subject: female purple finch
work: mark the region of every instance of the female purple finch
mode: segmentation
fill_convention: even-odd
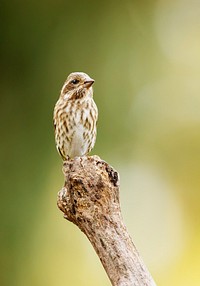
[[[91,151],[94,146],[96,138],[96,125],[98,117],[98,110],[96,105],[93,99],[93,90],[92,86],[94,82],[88,75],[82,72],[74,72],[69,75],[62,88],[60,96],[55,106],[54,111],[54,116],[53,118],[55,130],[55,135],[56,147],[61,156],[63,160],[67,160],[69,158],[73,158],[77,156],[83,156],[87,154]]]

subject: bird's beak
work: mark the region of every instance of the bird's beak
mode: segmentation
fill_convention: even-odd
[[[88,80],[84,82],[84,86],[87,88],[91,87],[94,82],[93,78],[92,80],[91,78],[90,80]]]

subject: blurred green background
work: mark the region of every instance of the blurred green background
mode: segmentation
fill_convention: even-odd
[[[61,0],[27,1],[8,1],[2,0],[0,4],[1,44],[0,48],[1,56],[1,115],[0,182],[1,198],[0,215],[1,219],[0,252],[0,284],[5,286],[42,285],[57,286],[76,285],[111,285],[92,247],[83,234],[72,224],[64,220],[56,205],[56,196],[63,184],[62,165],[55,148],[52,121],[53,106],[58,98],[60,89],[68,74],[73,71],[84,71],[95,79],[94,96],[99,109],[98,136],[93,154],[97,154],[107,161],[119,171],[121,179],[121,203],[124,220],[137,247],[158,285],[194,285],[200,285],[200,173],[200,2],[192,0],[172,1],[68,1]]]

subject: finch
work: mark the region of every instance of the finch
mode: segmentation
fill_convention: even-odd
[[[97,132],[96,127],[98,116],[98,110],[96,105],[93,99],[93,87],[94,80],[85,73],[81,72],[72,72],[67,78],[61,90],[60,96],[55,106],[54,111],[53,119],[55,131],[55,137],[56,147],[59,153],[64,161],[70,158],[78,157],[86,155],[91,151],[94,146],[96,140],[96,136]]]

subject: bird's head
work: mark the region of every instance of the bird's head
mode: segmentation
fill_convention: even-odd
[[[80,98],[85,96],[86,94],[92,96],[93,92],[92,86],[94,82],[95,81],[86,74],[87,73],[79,72],[73,72],[68,76],[66,81],[65,82],[61,91],[61,95],[68,98]]]

